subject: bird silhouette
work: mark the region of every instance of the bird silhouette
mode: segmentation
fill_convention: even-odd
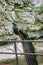
[[[28,33],[22,29],[18,29],[18,26],[17,25],[13,23],[13,27],[14,33],[20,36],[21,38],[21,40],[31,40],[29,37]],[[32,43],[33,42],[27,42],[29,43],[22,42],[23,49],[25,53],[35,53],[35,49]],[[35,55],[31,56],[33,55],[25,55],[26,60],[28,64],[29,65],[38,65],[38,63],[37,59]]]

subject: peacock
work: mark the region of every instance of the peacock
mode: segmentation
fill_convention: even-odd
[[[30,39],[27,32],[22,29],[19,29],[17,25],[15,23],[11,23],[13,24],[13,29],[15,34],[19,35],[21,38],[21,40],[30,40]],[[32,43],[33,42],[27,42],[29,43],[22,42],[23,49],[25,53],[35,53],[35,49]],[[38,62],[35,55],[31,56],[33,55],[25,55],[26,60],[28,64],[29,65],[38,65]]]

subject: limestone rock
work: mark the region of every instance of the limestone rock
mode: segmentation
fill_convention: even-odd
[[[10,20],[8,21],[15,20],[15,12],[13,11],[6,11],[6,19]]]
[[[31,24],[27,26],[27,29],[32,31],[36,31],[41,30],[41,24],[35,25],[31,25]]]
[[[37,38],[35,39],[42,37],[43,35],[43,31],[38,31],[36,32],[28,32],[29,37],[32,38]]]
[[[8,5],[7,3],[6,10],[11,11],[14,9],[14,5]]]
[[[38,21],[43,22],[43,13],[39,15],[36,15],[36,20],[40,20]]]
[[[22,21],[24,23],[35,23],[35,21],[34,14],[30,12],[24,12],[20,13],[17,13],[18,18],[16,20],[18,19],[18,21]]]
[[[5,8],[3,8],[0,4],[0,13],[3,12],[5,12]]]

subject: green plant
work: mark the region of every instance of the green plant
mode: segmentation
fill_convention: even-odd
[[[42,5],[39,7],[41,11],[42,9],[43,11],[43,5]]]
[[[43,12],[43,5],[40,5],[39,10],[40,8],[40,12]]]
[[[2,3],[2,0],[0,0],[0,3]]]
[[[25,8],[27,7],[22,7],[24,8],[15,8],[15,10],[14,8],[15,12],[25,12],[29,11]]]
[[[0,0],[0,3],[2,3],[6,0]]]

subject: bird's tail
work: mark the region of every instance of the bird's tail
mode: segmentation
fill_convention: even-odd
[[[28,35],[24,30],[20,29],[18,33],[18,28],[16,24],[13,23],[13,28],[15,33],[18,34],[19,34],[20,31],[21,39],[24,40],[30,40],[29,36]],[[24,43],[22,42],[23,49],[25,53],[35,53],[35,49],[32,43],[33,42]],[[32,55],[34,56],[30,55],[25,55],[28,65],[38,65],[38,63],[36,57],[37,56]]]
[[[22,43],[23,49],[25,53],[35,53],[35,49],[32,43],[33,42],[30,42],[26,43]],[[35,55],[31,56],[33,55],[25,55],[28,65],[38,65],[38,63]],[[26,33],[22,30],[20,30],[21,34],[25,37],[21,37],[22,40],[30,40],[28,34]]]

